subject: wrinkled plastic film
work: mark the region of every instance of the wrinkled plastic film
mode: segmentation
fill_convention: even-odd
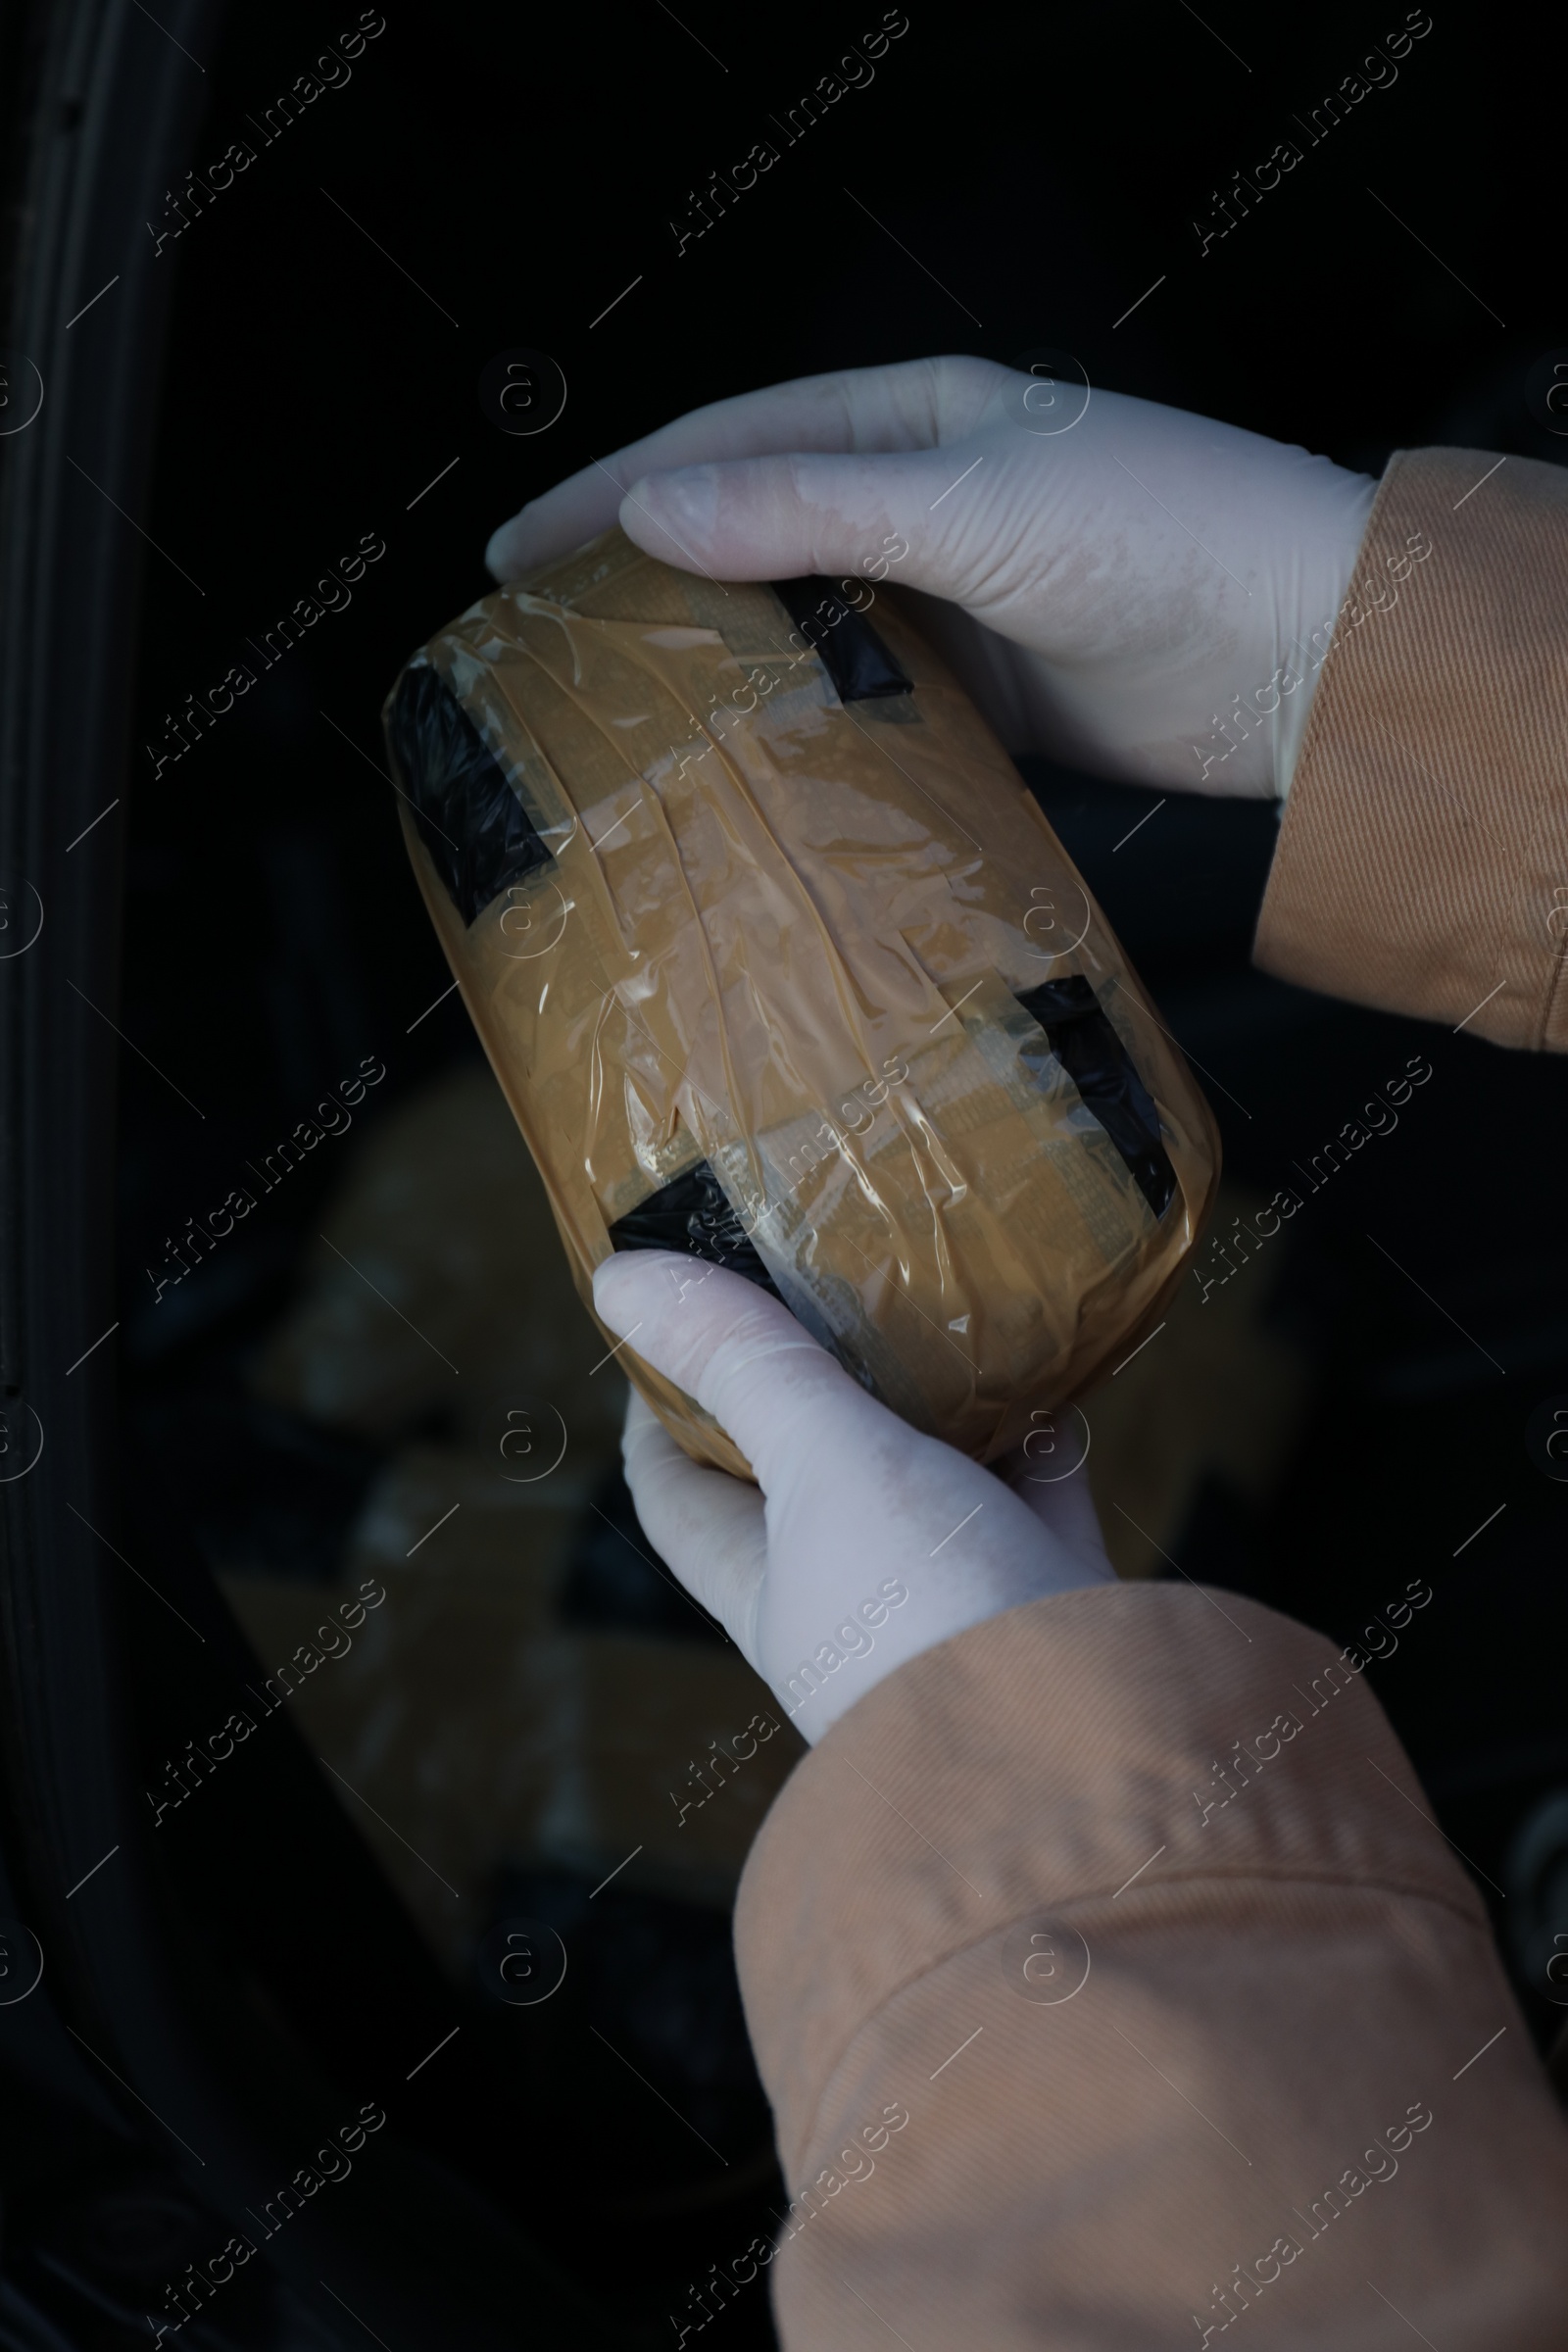
[[[1123,1353],[1170,1297],[1212,1199],[1220,1152],[1211,1114],[1085,887],[997,741],[891,597],[855,581],[719,585],[659,564],[614,530],[524,583],[489,595],[429,641],[393,687],[385,717],[410,856],[456,979],[543,1179],[584,1300],[594,1266],[617,1248],[673,1247],[772,1288],[867,1389],[916,1425],[987,1460],[1024,1439],[1032,1411],[1064,1401]],[[748,1465],[704,1411],[623,1346],[616,1358],[688,1450],[733,1471]]]

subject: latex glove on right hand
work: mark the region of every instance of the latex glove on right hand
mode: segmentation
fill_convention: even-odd
[[[618,521],[637,545],[668,564],[724,580],[776,580],[815,573],[893,581],[921,592],[918,618],[1012,753],[1044,752],[1083,769],[1143,785],[1272,798],[1288,790],[1316,676],[1349,587],[1377,484],[1299,448],[1133,397],[1036,378],[974,358],[951,357],[797,380],[700,409],[557,485],[493,534],[486,559],[499,580],[514,579]]]
[[[633,1392],[622,1445],[627,1479],[643,1529],[683,1585],[721,1623],[808,1742],[898,1665],[988,1617],[1039,1597],[1113,1579],[1084,1477],[1031,1485],[1029,1464],[1016,1462],[1017,1486],[904,1422],[865,1393],[776,1299],[743,1277],[674,1253],[637,1250],[612,1257],[595,1269],[594,1292],[598,1315],[719,1421],[753,1464],[760,1487],[692,1460]]]

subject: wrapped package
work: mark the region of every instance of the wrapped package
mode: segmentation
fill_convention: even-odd
[[[435,636],[399,675],[383,714],[410,855],[454,975],[542,1177],[585,1301],[594,1266],[617,1249],[667,1248],[739,1271],[777,1294],[865,1388],[913,1424],[987,1461],[1008,1449],[1152,1328],[1197,1239],[1218,1176],[1219,1143],[1209,1110],[1067,857],[999,743],[892,597],[859,580],[725,585],[659,564],[614,529],[526,580],[485,597]],[[749,1466],[714,1421],[612,1334],[618,1361],[689,1452],[743,1475]]]

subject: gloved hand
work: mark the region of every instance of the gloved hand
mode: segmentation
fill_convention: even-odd
[[[628,1482],[643,1529],[682,1583],[720,1621],[808,1742],[897,1665],[987,1617],[1044,1595],[1113,1579],[1083,1474],[1042,1482],[1043,1460],[1013,1459],[1015,1485],[910,1427],[863,1392],[779,1302],[740,1276],[676,1253],[632,1251],[602,1262],[594,1276],[599,1316],[717,1418],[752,1462],[761,1489],[691,1460],[633,1392],[622,1446]]]
[[[1372,479],[1242,429],[1119,394],[1033,378],[974,358],[951,357],[799,380],[703,408],[560,483],[494,533],[486,559],[499,580],[514,578],[592,536],[614,520],[651,555],[722,580],[781,579],[811,573],[894,580],[921,592],[917,616],[1011,752],[1044,751],[1077,767],[1140,784],[1266,797],[1288,790],[1315,678],[1349,585],[1376,486]]]

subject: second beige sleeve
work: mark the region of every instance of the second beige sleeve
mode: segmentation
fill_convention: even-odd
[[[1466,1876],[1428,1818],[1425,1797],[1360,1672],[1325,1638],[1238,1596],[1149,1584],[1075,1592],[1004,1614],[912,1661],[865,1695],[803,1761],[773,1807],[744,1876],[736,1932],[748,2019],[775,2114],[791,2205],[771,2273],[785,2352],[1130,2352],[1223,2341],[1262,2352],[1386,2352],[1413,2329],[1444,2352],[1546,2352],[1568,2340],[1568,2141]],[[1424,1621],[1412,1600],[1404,1638],[1419,1642]]]
[[[1508,1046],[1568,1051],[1568,470],[1521,458],[1432,448],[1394,456],[1373,508],[1350,595],[1320,671],[1257,930],[1255,959],[1283,979],[1388,1010],[1416,1014]]]

